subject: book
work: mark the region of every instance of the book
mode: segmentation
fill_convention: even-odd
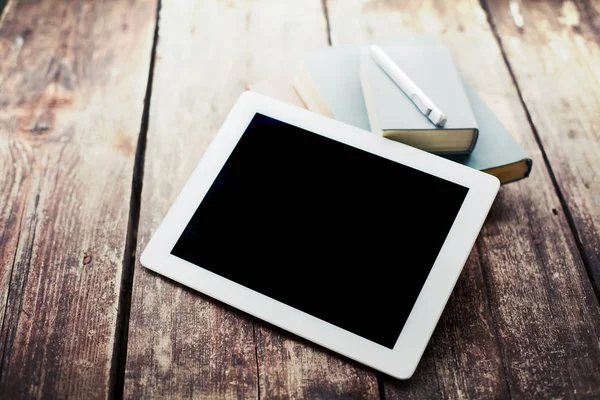
[[[417,108],[413,102],[396,84],[376,62],[366,48],[362,51],[360,58],[360,80],[371,131],[376,134],[437,154],[467,154],[471,152],[477,140],[478,128],[476,120],[450,51],[446,46],[432,45],[409,46],[382,46],[383,50],[410,78],[444,113],[448,120],[443,128],[437,127]]]
[[[503,184],[519,180],[528,177],[532,168],[532,159],[517,142],[470,84],[465,77],[461,77],[469,99],[478,122],[480,132],[478,140],[472,152],[468,155],[450,155],[445,157],[454,161],[496,176]]]
[[[362,47],[358,45],[342,45],[314,50],[305,55],[292,84],[307,109],[336,119],[370,132],[370,126],[360,80],[359,61]],[[503,184],[525,178],[530,174],[532,167],[532,160],[484,102],[460,71],[459,74],[479,128],[478,141],[469,155],[444,155],[444,157],[467,166],[495,175]],[[435,41],[427,37],[413,37],[391,43],[376,43],[382,45],[400,45],[427,44],[436,45]]]
[[[306,53],[293,80],[294,88],[308,109],[318,113],[352,125],[364,130],[370,131],[369,123],[359,77],[359,66],[360,46],[354,45],[339,45],[334,47],[316,49]]]

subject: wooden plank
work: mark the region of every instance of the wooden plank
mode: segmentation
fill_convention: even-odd
[[[292,70],[305,49],[327,45],[327,33],[321,3],[317,0],[300,3],[261,0],[252,2],[235,2],[205,1],[201,3],[165,1],[162,5],[159,22],[159,36],[153,85],[139,232],[139,255],[204,152],[235,100],[248,85],[258,80]],[[369,397],[378,397],[376,375],[356,365],[340,360],[286,334],[282,334],[268,326],[212,300],[147,271],[138,264],[135,269],[125,387],[125,397],[258,397],[294,398],[365,393]]]
[[[427,32],[451,47],[459,66],[479,92],[533,158],[535,167],[530,178],[502,188],[469,261],[414,378],[406,383],[385,379],[385,398],[428,398],[435,394],[446,397],[569,397],[576,396],[592,397],[600,395],[600,351],[597,341],[600,329],[600,313],[575,242],[519,99],[483,10],[478,3],[466,0],[450,3],[435,0],[394,3],[379,1],[352,1],[330,0],[327,4],[333,44],[361,42],[374,38],[391,38]],[[544,51],[531,46],[528,51],[532,53]]]
[[[14,0],[8,3],[0,25],[0,169],[0,295],[1,312],[0,349],[1,358],[0,392],[4,398],[108,398],[115,373],[115,338],[123,259],[125,248],[135,151],[143,109],[155,20],[156,1],[136,2],[63,2],[47,1],[29,2]]]
[[[597,117],[600,112],[600,3],[592,1],[530,2],[505,1],[488,2],[491,20],[500,36],[505,53],[553,172],[558,186],[570,213],[581,244],[582,251],[596,288],[596,294],[600,299],[600,195],[600,181],[597,176],[600,171],[600,123]]]
[[[256,321],[257,355],[259,359],[260,387],[261,397],[278,399],[282,398],[299,399],[308,399],[357,398],[374,399],[379,398],[377,378],[375,373],[363,366],[342,358],[338,355],[295,337],[291,337],[288,333],[277,330]]]

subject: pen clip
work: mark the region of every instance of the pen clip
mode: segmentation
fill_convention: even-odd
[[[416,93],[411,96],[411,99],[413,102],[425,116],[429,116],[430,112],[431,114],[432,109],[426,106],[425,104],[418,95]]]

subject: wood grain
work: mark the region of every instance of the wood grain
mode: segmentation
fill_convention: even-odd
[[[155,17],[156,2],[33,1],[9,1],[0,24],[0,211],[0,355],[0,392],[2,398],[108,398],[114,372],[114,345],[124,249],[126,240],[135,148],[140,127]]]
[[[223,2],[210,0],[199,3],[164,1],[160,13],[158,43],[152,95],[141,210],[138,255],[142,250],[199,160],[236,99],[250,83],[292,69],[305,49],[327,45],[327,32],[319,0],[295,3],[272,0]],[[215,397],[256,397],[277,398],[322,397],[353,394],[364,397],[378,397],[375,373],[335,358],[312,346],[273,329],[223,305],[147,271],[137,264],[134,277],[125,388],[125,397]]]
[[[406,383],[385,379],[385,398],[428,398],[434,395],[453,398],[470,397],[592,397],[600,395],[600,351],[598,344],[600,313],[580,255],[524,111],[484,12],[478,2],[465,0],[450,3],[432,0],[419,2],[353,1],[329,0],[327,4],[333,44],[363,42],[373,38],[388,39],[407,35],[427,33],[450,46],[459,66],[482,96],[534,159],[534,171],[529,179],[502,188],[468,263],[414,378]],[[527,51],[535,53],[535,47]]]
[[[244,36],[250,10],[235,2],[228,3],[212,1],[198,2],[162,1],[160,10],[147,144],[146,149],[137,254],[140,254],[210,142],[237,94],[243,88],[247,59],[244,55]],[[129,327],[129,337],[123,397],[130,398],[252,398],[257,396],[257,378],[252,319],[144,269],[138,262],[135,267]]]
[[[343,358],[336,354],[300,339],[293,337],[288,333],[266,326],[263,322],[256,321],[257,354],[259,361],[259,366],[261,398],[274,399],[331,399],[335,398],[354,399],[374,399],[379,398],[377,378],[375,373],[363,366]]]
[[[490,17],[501,39],[503,48],[553,172],[560,191],[572,217],[596,290],[596,294],[600,299],[600,195],[600,122],[598,118],[600,111],[600,4],[596,1],[567,1],[533,2],[488,1]]]

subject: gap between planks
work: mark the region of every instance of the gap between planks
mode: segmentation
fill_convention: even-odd
[[[255,350],[255,361],[256,365],[257,387],[257,399],[259,400],[261,399],[260,384],[260,369],[258,357],[258,344],[256,334],[256,319],[257,318],[253,317],[252,318],[253,339]]]
[[[5,9],[6,11],[6,6],[8,2],[8,0],[0,0],[0,21],[2,21],[2,19]]]
[[[114,343],[110,376],[109,399],[123,399],[123,394],[127,355],[128,335],[134,270],[135,270],[138,229],[140,218],[142,185],[143,187],[144,167],[152,90],[159,26],[159,21],[161,5],[161,0],[158,0],[155,16],[155,23],[148,78],[144,99],[144,103],[134,163],[127,234],[123,258],[123,264]]]
[[[545,150],[537,129],[533,121],[527,105],[524,100],[521,89],[512,68],[507,56],[490,9],[488,5],[488,0],[479,0],[481,7],[485,11],[487,20],[501,53],[504,62],[510,75],[512,81],[516,89],[519,100],[533,133],[534,138],[539,148],[544,161],[544,165],[548,171],[553,187],[558,198],[566,218],[570,230],[575,240],[576,246],[588,277],[598,302],[600,305],[600,288],[595,283],[592,272],[589,258],[585,251],[572,214],[570,210],[556,178],[555,174]]]
[[[378,392],[380,399],[381,400],[385,400],[385,392],[384,379],[384,375],[381,371],[376,371],[377,384],[378,388]]]
[[[322,10],[326,25],[326,29],[327,39],[328,45],[331,46],[332,45],[331,34],[331,30],[329,16],[327,2],[327,0],[321,0]]]

